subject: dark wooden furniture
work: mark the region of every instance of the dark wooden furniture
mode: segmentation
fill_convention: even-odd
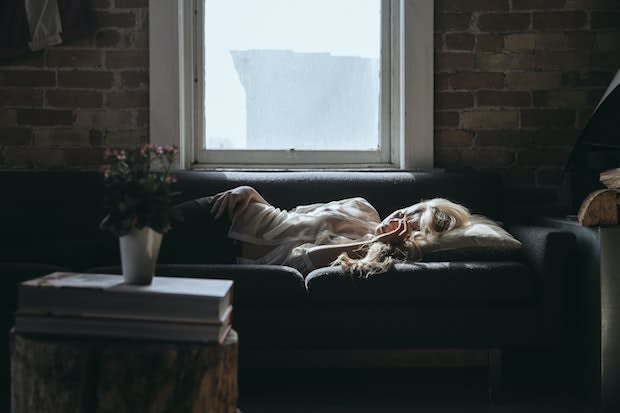
[[[235,413],[238,394],[237,369],[237,332],[231,331],[223,344],[176,343],[130,340],[92,339],[87,340],[64,337],[32,337],[11,333],[12,413],[36,412],[62,413],[73,412],[114,412],[118,413],[149,412],[176,412]]]

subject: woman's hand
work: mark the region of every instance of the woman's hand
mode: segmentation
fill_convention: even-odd
[[[401,244],[405,242],[413,230],[415,230],[407,219],[393,219],[388,222],[377,229],[378,234],[372,241],[381,242],[388,244]]]
[[[227,211],[229,219],[233,219],[238,214],[243,213],[252,202],[258,202],[268,204],[262,196],[253,188],[249,186],[240,186],[233,189],[219,193],[211,197],[210,203],[211,205],[211,212],[217,220]]]

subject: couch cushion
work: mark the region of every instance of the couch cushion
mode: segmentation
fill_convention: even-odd
[[[306,277],[306,285],[310,298],[314,300],[340,302],[410,303],[431,304],[449,303],[454,304],[472,304],[524,302],[533,301],[538,293],[536,276],[526,265],[515,261],[493,262],[477,261],[479,262],[443,262],[404,264],[397,264],[393,270],[364,279],[355,278],[343,274],[339,267],[329,267],[315,270]]]

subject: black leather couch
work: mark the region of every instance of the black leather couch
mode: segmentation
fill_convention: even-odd
[[[524,244],[523,254],[506,260],[482,256],[472,261],[402,263],[388,273],[362,280],[343,276],[337,267],[317,269],[304,279],[296,270],[283,266],[235,265],[236,245],[226,238],[226,222],[213,220],[203,197],[240,185],[253,185],[271,203],[282,208],[361,195],[373,204],[383,217],[393,210],[439,195],[466,205],[472,211],[503,222],[502,181],[496,174],[471,171],[431,171],[341,172],[274,172],[178,171],[178,204],[186,219],[164,236],[157,274],[172,276],[229,278],[235,280],[234,307],[234,327],[240,335],[240,366],[276,364],[278,359],[286,365],[355,363],[370,364],[391,361],[390,354],[406,354],[417,349],[490,349],[490,360],[499,361],[502,350],[515,348],[536,349],[564,345],[568,328],[565,290],[575,243],[574,234],[564,230],[522,225],[508,226],[512,234]],[[118,239],[97,229],[102,216],[102,178],[97,172],[59,171],[0,171],[2,233],[0,251],[4,335],[9,330],[15,305],[15,286],[17,282],[61,269],[76,271],[119,272]],[[8,363],[8,350],[3,341],[2,364]]]

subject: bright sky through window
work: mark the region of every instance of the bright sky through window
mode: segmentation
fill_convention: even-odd
[[[381,27],[381,0],[205,0],[205,34],[204,49],[205,71],[205,128],[207,149],[372,149],[377,147],[379,139]]]

